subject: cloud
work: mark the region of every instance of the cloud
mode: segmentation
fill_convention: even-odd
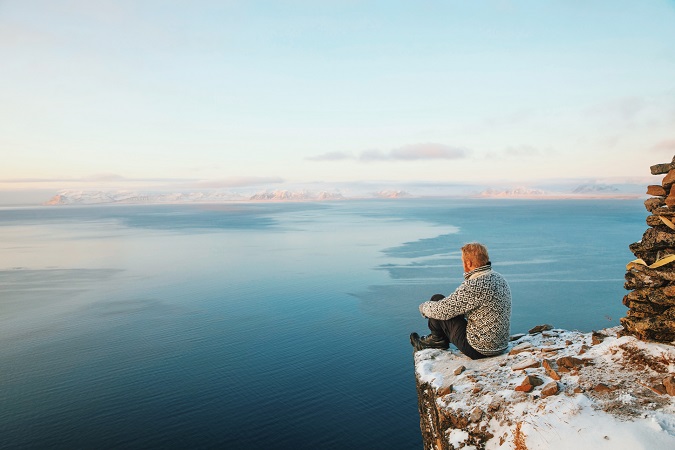
[[[40,178],[24,178],[0,179],[0,183],[81,183],[104,182],[115,182],[119,183],[136,182],[186,182],[195,181],[195,179],[175,178],[128,178],[120,175],[109,173],[102,174],[98,174],[82,177],[74,177],[70,178],[66,177]]]
[[[312,161],[327,161],[350,160],[356,160],[364,162],[391,161],[439,160],[454,160],[466,158],[469,152],[465,149],[437,143],[423,143],[404,146],[387,151],[377,150],[366,150],[357,155],[345,152],[333,152],[307,158]]]
[[[383,160],[392,161],[401,160],[405,161],[420,160],[435,160],[442,159],[449,160],[462,159],[466,157],[468,152],[464,149],[436,143],[423,143],[410,145],[391,150],[388,152],[383,152],[376,150],[367,151],[362,153],[360,159],[364,161],[372,161]]]
[[[355,158],[352,154],[344,152],[328,152],[328,153],[306,158],[307,160],[314,161],[335,161],[353,159]]]
[[[195,183],[195,187],[204,188],[228,188],[243,187],[273,184],[279,184],[285,181],[279,177],[233,177],[225,179],[206,181]]]

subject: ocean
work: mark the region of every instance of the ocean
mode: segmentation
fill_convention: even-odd
[[[422,447],[409,333],[428,331],[416,307],[435,293],[449,294],[463,279],[459,248],[468,241],[486,243],[495,270],[506,276],[513,293],[512,333],[524,332],[538,324],[588,331],[617,325],[627,309],[622,304],[625,264],[633,258],[627,246],[641,238],[647,214],[640,200],[516,200],[401,199],[310,203],[262,203],[215,205],[164,205],[1,208],[0,216],[0,448],[48,448],[409,449]]]

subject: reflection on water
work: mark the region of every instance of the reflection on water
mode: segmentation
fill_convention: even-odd
[[[495,269],[507,276],[514,295],[513,333],[543,322],[587,330],[615,324],[625,309],[621,306],[623,267],[630,255],[626,245],[640,238],[644,215],[640,202],[623,201],[595,202],[464,202],[441,200],[279,204],[3,209],[0,213],[0,393],[0,447],[46,447],[357,448],[419,448],[421,444],[408,333],[425,327],[416,306],[435,292],[449,293],[461,280],[460,245],[475,239],[488,244]]]

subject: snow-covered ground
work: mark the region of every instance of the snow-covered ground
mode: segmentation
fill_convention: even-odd
[[[449,415],[468,417],[469,425],[463,428],[444,430],[446,439],[456,448],[476,448],[485,445],[485,449],[612,449],[675,449],[675,392],[670,382],[675,372],[675,347],[665,344],[642,342],[630,336],[616,337],[621,327],[603,330],[593,338],[593,334],[555,329],[523,336],[512,342],[510,354],[476,361],[471,360],[457,351],[427,350],[415,352],[415,366],[418,383],[429,383],[436,391],[436,407]],[[529,392],[515,391],[528,375],[536,377],[542,383]],[[479,443],[470,437],[472,429],[485,431],[494,437]],[[558,393],[546,396],[544,388],[557,387]],[[666,392],[664,381],[671,393]]]

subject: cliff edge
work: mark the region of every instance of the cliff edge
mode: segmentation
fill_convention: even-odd
[[[591,333],[553,329],[549,326],[539,326],[524,335],[513,336],[507,354],[482,360],[471,360],[455,350],[426,349],[414,353],[415,369],[419,403],[420,423],[425,449],[592,449],[656,449],[675,448],[675,347],[667,344],[640,341],[632,336],[620,336],[621,326]]]

